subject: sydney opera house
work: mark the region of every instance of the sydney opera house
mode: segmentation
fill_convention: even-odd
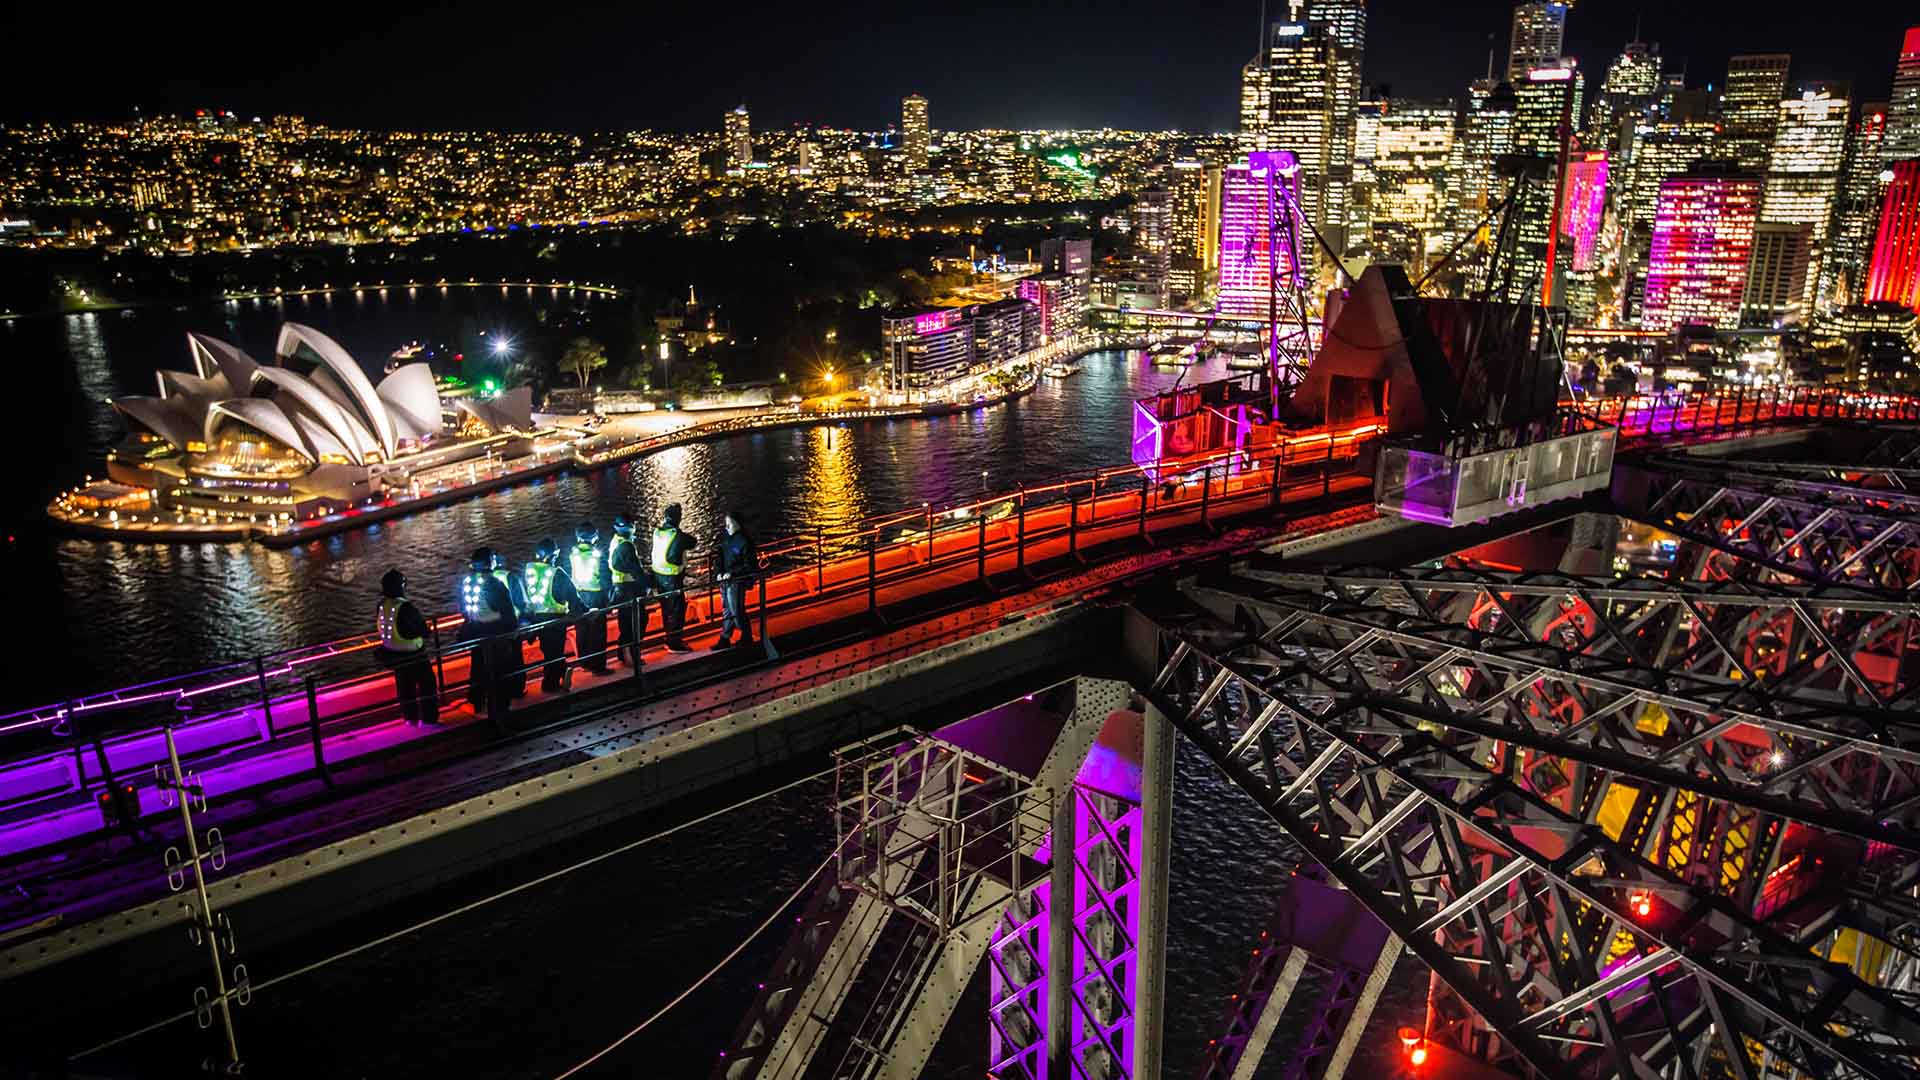
[[[531,450],[531,392],[524,388],[489,399],[457,396],[444,402],[427,363],[401,365],[375,384],[342,345],[311,327],[289,322],[281,328],[272,365],[260,363],[235,346],[199,333],[187,334],[194,371],[159,371],[157,396],[127,396],[112,403],[128,422],[131,437],[108,457],[109,481],[144,495],[148,509],[202,522],[297,521],[333,513],[377,499],[390,489],[409,485],[425,472],[481,456],[517,457]]]

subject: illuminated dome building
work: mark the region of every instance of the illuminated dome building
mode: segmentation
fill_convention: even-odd
[[[442,405],[429,364],[415,363],[399,367],[375,385],[343,346],[311,327],[289,322],[280,329],[273,365],[262,365],[235,346],[195,332],[187,334],[194,372],[159,371],[157,396],[122,397],[112,404],[128,421],[132,438],[108,457],[108,473],[113,482],[152,490],[154,508],[207,521],[299,520],[343,511],[381,498],[388,488],[411,485],[431,470],[483,455],[518,456],[531,449],[531,391],[524,388],[486,400],[461,399],[451,415]]]

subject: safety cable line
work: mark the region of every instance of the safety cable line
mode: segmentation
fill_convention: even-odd
[[[837,846],[753,931],[689,987],[607,1046],[557,1076],[554,1080],[566,1080],[591,1066],[640,1033],[702,987],[764,932],[797,900],[808,890],[840,853]]]
[[[253,985],[250,993],[258,993],[283,982],[375,948],[503,899],[636,849],[645,845],[831,774],[835,770],[827,768],[648,836],[638,839],[445,912]],[[195,1010],[187,1010],[167,1017],[69,1056],[68,1062],[76,1061],[153,1032],[195,1015]]]

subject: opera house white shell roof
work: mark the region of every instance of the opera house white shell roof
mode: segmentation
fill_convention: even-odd
[[[281,327],[273,366],[261,365],[235,346],[195,332],[187,334],[196,373],[159,371],[159,395],[121,397],[112,404],[133,424],[183,451],[192,443],[214,446],[222,425],[240,422],[317,465],[323,458],[365,465],[370,459],[391,460],[405,442],[416,444],[442,432],[441,405],[429,364],[415,363],[399,367],[375,386],[345,348],[321,332],[296,322]],[[512,392],[468,411],[493,431],[508,427],[530,428],[531,393]],[[302,346],[317,362],[304,374],[287,363],[300,355]]]

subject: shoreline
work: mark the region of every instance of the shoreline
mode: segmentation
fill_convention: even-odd
[[[584,473],[612,467],[667,449],[740,434],[860,420],[935,418],[975,411],[1011,402],[1034,392],[1041,376],[1036,372],[1033,377],[1000,395],[963,404],[937,403],[818,412],[788,412],[699,423],[671,432],[644,438],[600,452],[576,448],[564,457],[512,470],[472,483],[340,512],[279,531],[250,524],[198,526],[180,522],[144,522],[66,512],[57,500],[46,507],[46,515],[54,527],[81,537],[147,544],[254,543],[281,550],[567,472]],[[1099,350],[1091,346],[1073,358]]]

